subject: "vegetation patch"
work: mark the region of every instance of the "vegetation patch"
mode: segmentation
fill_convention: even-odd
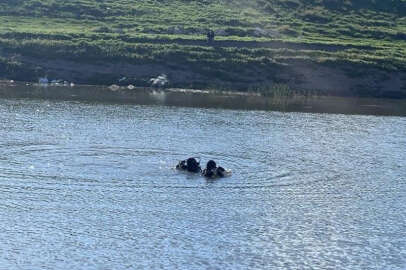
[[[282,74],[290,63],[299,61],[334,67],[342,66],[352,80],[365,75],[365,70],[376,69],[394,72],[406,72],[406,0],[377,1],[373,0],[256,0],[252,1],[232,0],[139,0],[135,1],[119,0],[74,0],[70,1],[52,0],[14,0],[0,2],[0,77],[32,80],[51,73],[65,75],[67,71],[58,73],[63,67],[57,69],[49,64],[51,60],[68,61],[96,66],[125,65],[161,65],[166,67],[168,73],[179,71],[190,72],[190,79],[183,77],[184,85],[202,85],[206,79],[206,87],[215,82],[219,85],[246,85],[246,90],[253,85],[265,84],[269,86],[284,80]],[[88,70],[87,83],[114,83],[118,76],[137,76],[143,81],[148,81],[148,77],[157,74],[142,72],[138,75],[126,70],[106,70]],[[215,34],[215,41],[211,43],[206,42],[206,33],[210,28]],[[85,81],[84,77],[77,77],[80,72],[84,76],[85,70],[71,74],[71,78]],[[182,79],[174,80],[173,85],[182,85]]]

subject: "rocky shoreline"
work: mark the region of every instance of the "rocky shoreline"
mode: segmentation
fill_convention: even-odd
[[[174,88],[199,89],[214,89],[245,92],[255,91],[270,94],[275,90],[275,86],[282,85],[292,91],[307,94],[317,93],[317,95],[388,98],[395,98],[402,99],[406,98],[406,71],[399,70],[395,71],[381,69],[373,66],[344,63],[337,64],[319,63],[313,61],[295,60],[288,60],[273,67],[245,66],[243,70],[234,71],[230,70],[226,78],[217,76],[211,73],[205,74],[199,73],[188,67],[177,63],[158,63],[142,64],[120,63],[78,63],[74,61],[50,59],[44,60],[27,57],[21,57],[22,69],[9,74],[5,73],[1,76],[19,81],[37,81],[39,77],[46,75],[51,78],[57,78],[78,84],[107,85],[117,84],[123,86],[134,85],[140,87],[148,87],[152,85],[150,81],[164,75],[166,81],[164,86]],[[45,73],[37,74],[34,66],[41,66],[41,70],[45,70]]]

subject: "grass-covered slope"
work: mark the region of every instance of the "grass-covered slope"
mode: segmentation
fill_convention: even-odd
[[[9,0],[0,2],[0,77],[24,80],[34,80],[43,75],[85,83],[115,83],[120,76],[125,76],[139,85],[147,84],[149,77],[167,73],[173,86],[194,87],[220,86],[244,88],[262,88],[278,84],[286,84],[293,88],[312,90],[341,91],[373,94],[388,90],[400,92],[405,91],[406,51],[406,0],[253,0],[120,0]],[[216,32],[215,44],[207,44],[205,34],[208,28]]]

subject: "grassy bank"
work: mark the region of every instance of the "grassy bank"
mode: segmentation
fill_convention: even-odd
[[[298,71],[298,66],[309,70],[322,69],[324,73],[340,71],[351,80],[359,78],[361,83],[373,71],[384,77],[399,73],[400,86],[397,91],[405,90],[403,81],[406,65],[406,0],[383,1],[363,0],[257,0],[253,1],[231,0],[198,0],[194,1],[178,0],[105,1],[85,0],[62,1],[54,0],[16,0],[0,4],[0,76],[21,80],[33,81],[43,75],[93,84],[112,84],[125,75],[129,82],[147,86],[150,77],[165,73],[169,75],[172,86],[207,87],[217,86],[241,89],[266,85],[284,84],[299,88],[318,89],[324,85],[303,86],[309,78],[303,78],[309,71]],[[216,41],[212,44],[206,43],[205,34],[209,28],[216,32]],[[371,91],[379,91],[374,87],[363,85]]]

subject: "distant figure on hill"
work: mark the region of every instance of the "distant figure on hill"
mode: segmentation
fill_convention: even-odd
[[[215,34],[213,30],[208,30],[207,35],[207,41],[208,43],[212,43],[214,40]]]

